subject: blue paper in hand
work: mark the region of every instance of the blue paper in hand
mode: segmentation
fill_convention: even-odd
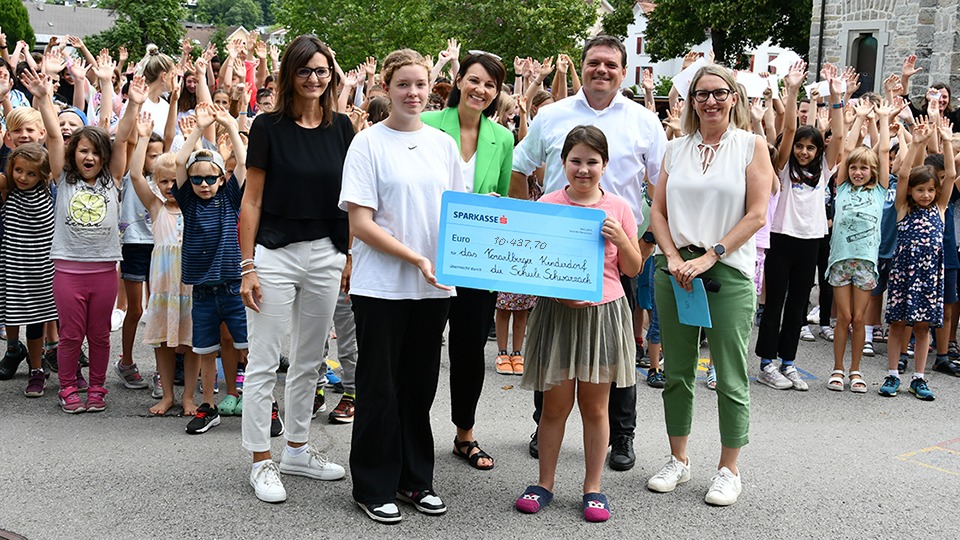
[[[680,286],[674,277],[670,275],[670,280],[674,291],[678,312],[679,321],[686,325],[708,328],[712,328],[712,322],[705,288],[702,279],[696,278],[691,281],[692,290],[688,292]]]

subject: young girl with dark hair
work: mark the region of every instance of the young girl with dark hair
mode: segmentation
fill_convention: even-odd
[[[624,199],[600,189],[599,182],[609,160],[606,136],[595,126],[577,126],[567,134],[561,154],[568,183],[567,188],[544,195],[539,202],[601,209],[607,214],[600,232],[605,239],[603,286],[603,298],[599,303],[542,298],[530,317],[529,339],[525,350],[528,362],[521,384],[525,388],[543,392],[543,411],[539,424],[539,482],[527,487],[514,505],[522,513],[536,513],[552,500],[558,459],[566,422],[576,397],[583,422],[586,469],[583,486],[582,513],[587,521],[606,521],[610,515],[608,501],[599,488],[609,438],[608,405],[611,382],[622,388],[635,384],[635,345],[631,312],[619,275],[637,276],[642,266],[635,216]]]
[[[801,329],[816,270],[819,243],[828,231],[825,209],[825,190],[842,145],[842,138],[836,135],[826,147],[818,129],[811,126],[796,127],[798,89],[806,74],[803,62],[793,65],[784,79],[786,87],[784,130],[778,150],[778,159],[775,165],[781,184],[781,191],[771,228],[769,249],[765,259],[764,280],[766,288],[766,299],[755,352],[760,358],[760,370],[757,382],[778,389],[808,390],[808,386],[794,366]],[[842,87],[834,66],[828,65],[822,74],[831,81],[830,108],[831,127],[834,133],[843,133],[843,121],[841,103]],[[779,367],[773,361],[778,358],[782,361]]]

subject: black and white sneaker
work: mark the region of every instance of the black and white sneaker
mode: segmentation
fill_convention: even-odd
[[[325,397],[324,393],[323,380],[318,385],[316,389],[313,406],[312,414],[312,418],[316,418],[318,414],[326,411]]]
[[[284,433],[284,425],[280,417],[278,403],[274,401],[272,404],[270,436],[273,438],[278,437]]]
[[[187,434],[199,434],[204,433],[216,426],[220,425],[221,421],[220,416],[217,409],[206,403],[204,403],[199,406],[193,419],[191,419],[186,428]]]
[[[378,522],[388,524],[394,524],[399,523],[402,519],[401,513],[395,503],[371,504],[366,504],[358,502],[358,504],[371,519]]]
[[[444,514],[447,510],[446,506],[440,498],[432,490],[412,491],[399,490],[397,493],[397,499],[401,501],[413,504],[419,512],[430,515],[437,515]]]

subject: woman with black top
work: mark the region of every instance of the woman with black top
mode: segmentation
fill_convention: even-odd
[[[247,308],[250,346],[244,387],[243,446],[254,453],[250,482],[260,500],[279,503],[287,497],[278,473],[301,475],[326,481],[344,477],[345,470],[307,445],[315,390],[323,354],[323,337],[329,330],[339,289],[347,284],[351,273],[347,214],[337,208],[344,160],[354,134],[349,118],[335,111],[338,78],[330,49],[314,36],[299,36],[287,47],[281,64],[275,112],[258,116],[250,127],[247,180],[240,216],[242,296]],[[286,378],[285,403],[286,446],[277,468],[270,455],[271,408],[282,338],[292,328],[290,363]]]

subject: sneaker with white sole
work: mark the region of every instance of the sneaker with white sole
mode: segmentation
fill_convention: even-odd
[[[114,365],[115,371],[121,379],[125,387],[129,389],[145,389],[149,387],[148,381],[143,378],[138,369],[136,363],[132,363],[128,365],[122,365],[122,356]]]
[[[709,489],[705,497],[705,502],[711,505],[720,506],[728,506],[734,504],[742,490],[741,478],[739,474],[735,475],[728,468],[722,467],[713,478]]]
[[[797,369],[793,366],[784,367],[781,372],[784,377],[789,380],[792,385],[792,388],[799,391],[806,391],[810,388],[807,383],[803,381]]]
[[[154,399],[162,399],[163,395],[163,391],[162,384],[159,372],[154,372],[152,376],[151,393],[151,397]]]
[[[647,483],[647,488],[652,491],[663,493],[672,492],[678,484],[684,483],[690,480],[691,476],[689,462],[689,457],[686,464],[682,463],[674,456],[670,455],[668,460],[658,473],[649,479]]]
[[[343,467],[328,460],[325,455],[310,446],[298,456],[291,456],[285,448],[281,456],[279,468],[281,473],[302,476],[322,480],[339,480],[345,477],[345,471]]]
[[[806,319],[808,323],[813,324],[817,324],[820,319],[820,306],[814,306],[812,310],[808,313]]]
[[[800,330],[800,340],[808,342],[813,342],[817,340],[807,325],[803,325]]]
[[[265,502],[274,503],[284,502],[288,496],[282,483],[277,465],[274,461],[269,460],[258,467],[253,468],[250,473],[249,482],[253,488],[258,499]]]
[[[392,524],[398,523],[402,520],[402,516],[396,504],[392,503],[372,504],[368,504],[357,502],[358,506],[373,520],[381,523]]]
[[[772,362],[761,369],[756,378],[757,382],[779,390],[785,390],[793,387],[793,383],[782,374],[776,365],[775,366]]]
[[[419,512],[430,515],[440,515],[446,512],[447,508],[439,496],[432,490],[413,491],[397,490],[397,499],[414,505]]]

